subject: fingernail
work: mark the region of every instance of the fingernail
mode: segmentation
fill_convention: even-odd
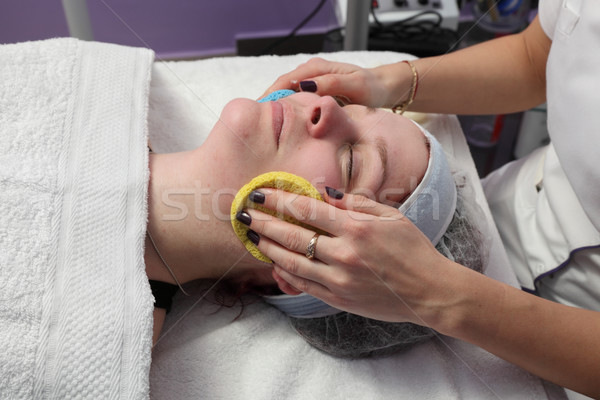
[[[240,222],[244,224],[249,226],[251,224],[252,220],[251,216],[246,212],[244,211],[239,211],[236,215],[236,219]]]
[[[315,82],[313,81],[301,81],[300,83],[300,87],[302,91],[307,92],[313,92],[313,93],[317,91],[317,86]]]
[[[247,237],[253,244],[258,245],[260,240],[260,236],[254,231],[252,230],[248,230],[247,235]]]
[[[325,188],[328,195],[329,196],[335,199],[342,199],[344,195],[344,193],[337,190],[333,188],[326,186]]]
[[[259,204],[263,204],[265,201],[265,195],[262,193],[256,190],[255,190],[251,192],[249,196],[249,200],[255,203]]]

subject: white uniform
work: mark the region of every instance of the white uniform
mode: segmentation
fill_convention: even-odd
[[[546,69],[547,77],[548,128],[552,144],[535,152],[526,158],[507,165],[483,180],[484,190],[513,267],[524,289],[534,291],[543,297],[566,304],[600,311],[600,60],[600,2],[587,0],[541,0],[539,4],[539,17],[544,32],[553,40]]]

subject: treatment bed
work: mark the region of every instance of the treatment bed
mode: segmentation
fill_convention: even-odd
[[[0,398],[23,399],[282,399],[563,399],[562,390],[468,343],[440,336],[395,355],[379,359],[341,360],[319,352],[294,333],[283,313],[259,301],[246,305],[243,310],[215,305],[205,282],[186,285],[191,297],[178,294],[158,342],[152,350],[152,298],[144,267],[144,242],[147,221],[148,135],[155,152],[170,152],[193,148],[203,142],[226,102],[235,97],[257,98],[276,77],[308,59],[307,55],[249,58],[231,57],[185,62],[154,61],[152,51],[69,39],[52,40],[0,46],[0,196]],[[512,285],[517,285],[489,213],[461,128],[454,116],[428,115],[424,123],[439,139],[448,153],[464,168],[475,185],[477,198],[488,219],[480,225],[490,239],[488,275]],[[402,60],[408,55],[382,52],[330,53],[323,57],[370,66]]]
[[[154,349],[150,378],[151,399],[183,399],[196,398],[219,399],[466,399],[562,398],[561,390],[498,358],[483,350],[458,340],[441,336],[397,355],[378,359],[353,360],[337,359],[313,348],[296,334],[279,311],[261,302],[246,305],[239,318],[240,307],[226,308],[207,300],[211,295],[206,284],[190,284],[191,297],[177,294],[173,311],[167,318],[162,335]],[[168,152],[194,148],[202,142],[216,121],[222,107],[234,97],[258,98],[277,77],[309,59],[310,55],[219,58],[186,62],[155,62],[150,94],[149,133],[155,151]],[[516,282],[490,215],[466,141],[456,117],[443,115],[414,115],[436,136],[461,168],[466,170],[476,189],[476,196],[488,219],[481,226],[490,240],[489,259],[486,275],[516,286]],[[353,63],[368,67],[412,58],[408,55],[388,52],[340,52],[319,55],[327,59]]]

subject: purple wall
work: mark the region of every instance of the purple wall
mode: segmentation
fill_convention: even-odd
[[[69,34],[60,0],[42,1],[44,0],[20,0],[18,1],[3,1],[0,5],[0,43],[12,43],[29,40],[35,40],[61,36],[68,36]]]
[[[88,0],[95,40],[151,48],[162,58],[181,58],[231,54],[235,53],[236,38],[280,36],[288,33],[315,8],[320,0],[108,0]],[[3,1],[0,6],[0,43],[10,43],[69,35],[60,0],[19,0],[15,1]],[[334,9],[334,0],[329,0],[316,16],[299,33],[321,33],[337,27]]]

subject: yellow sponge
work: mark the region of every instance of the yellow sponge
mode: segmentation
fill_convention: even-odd
[[[256,258],[262,261],[272,263],[272,261],[262,253],[258,249],[247,237],[248,226],[236,220],[236,214],[240,211],[246,208],[254,208],[287,221],[307,228],[312,230],[316,229],[301,222],[292,217],[283,215],[254,203],[248,199],[249,194],[255,189],[264,188],[273,188],[283,190],[313,198],[322,201],[322,197],[315,187],[310,184],[307,180],[298,176],[285,172],[268,172],[253,179],[239,190],[234,199],[231,208],[231,220],[234,231],[250,253]]]

